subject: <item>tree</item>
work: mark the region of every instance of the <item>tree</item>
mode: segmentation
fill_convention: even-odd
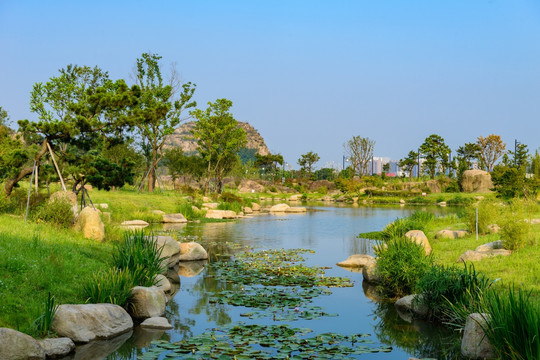
[[[457,155],[455,160],[457,160],[457,167],[454,163],[454,165],[457,171],[457,182],[461,188],[463,173],[467,170],[471,169],[473,160],[478,158],[479,154],[479,146],[475,143],[466,143],[457,149]]]
[[[172,178],[174,183],[181,175],[183,178],[183,183],[188,185],[188,180],[193,178],[197,181],[201,179],[204,174],[206,164],[202,158],[198,155],[193,155],[189,156],[185,155],[181,148],[173,148],[165,151],[164,158],[164,164],[167,168],[169,174]]]
[[[346,156],[348,157],[355,172],[362,176],[367,175],[369,171],[368,168],[369,162],[372,160],[375,141],[368,138],[364,138],[360,136],[353,136],[353,138],[349,140],[343,145],[345,152]]]
[[[207,165],[207,178],[205,182],[204,189],[206,195],[211,177],[215,178],[218,185],[217,189],[219,194],[221,191],[223,177],[232,169],[238,159],[238,152],[246,146],[247,142],[245,130],[239,126],[237,122],[229,111],[232,105],[232,101],[225,99],[218,99],[213,103],[208,101],[208,106],[205,111],[198,109],[192,111],[191,113],[197,120],[192,131],[193,136],[197,141],[199,153]]]
[[[505,164],[511,167],[518,168],[526,167],[528,163],[527,159],[529,158],[528,152],[527,145],[520,143],[516,143],[514,151],[508,151],[508,153],[504,155],[505,159]]]
[[[490,173],[493,169],[495,162],[504,154],[506,146],[499,135],[492,134],[486,137],[479,136],[476,143],[478,146],[478,159],[482,168],[484,168]]]
[[[282,166],[284,163],[283,155],[279,154],[273,154],[263,155],[255,154],[255,161],[254,165],[260,168],[264,169],[264,172],[270,172],[274,176],[278,170],[278,166]]]
[[[409,175],[409,177],[412,181],[414,167],[418,164],[418,153],[414,151],[411,150],[406,158],[401,159],[397,165],[401,168],[405,168]]]
[[[537,149],[534,156],[531,156],[530,170],[529,168],[529,170],[531,174],[533,174],[535,179],[540,179],[540,155]]]
[[[181,117],[182,111],[196,106],[196,102],[192,100],[196,85],[189,82],[181,85],[173,72],[169,83],[165,84],[159,63],[161,57],[155,54],[143,53],[141,58],[137,58],[137,65],[135,77],[140,95],[136,114],[138,131],[142,142],[141,147],[147,160],[148,191],[152,192],[155,186],[157,166],[164,156],[163,147],[167,136],[171,134],[183,119]]]
[[[425,160],[424,165],[427,169],[430,176],[433,179],[435,176],[437,168],[437,165],[439,165],[443,174],[444,174],[449,166],[449,159],[450,149],[445,143],[443,138],[435,134],[433,134],[426,138],[424,142],[420,147],[420,153],[424,156]]]
[[[0,106],[0,127],[3,126],[7,126],[9,121],[9,116],[7,111],[5,110]]]
[[[24,120],[18,121],[20,130],[39,145],[24,164],[6,181],[4,190],[8,196],[17,182],[32,173],[34,161],[38,167],[43,157],[47,153],[49,145],[64,160],[75,180],[74,189],[81,182],[89,167],[89,158],[81,156],[91,149],[99,138],[107,136],[121,137],[131,118],[127,110],[137,102],[137,95],[121,80],[113,81],[108,78],[108,74],[97,67],[92,68],[87,66],[68,65],[65,69],[61,69],[59,75],[51,78],[47,83],[35,83],[31,94],[30,109],[37,114],[39,120],[35,122]]]
[[[308,153],[301,155],[300,160],[299,158],[297,162],[301,167],[301,171],[303,172],[307,172],[310,179],[312,174],[313,166],[316,162],[320,160],[320,158],[318,154],[311,151],[308,152]]]

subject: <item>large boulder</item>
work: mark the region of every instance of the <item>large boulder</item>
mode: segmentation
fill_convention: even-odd
[[[45,359],[45,353],[35,340],[30,336],[15,330],[7,328],[0,328],[0,359],[5,360],[38,360]]]
[[[122,307],[112,304],[88,304],[76,305],[66,304],[59,306],[52,323],[52,330],[62,337],[68,337],[75,342],[88,342],[97,339],[108,339],[129,331],[133,328],[133,321],[127,312]]]
[[[75,348],[75,343],[71,339],[66,337],[60,338],[49,338],[37,341],[39,345],[43,350],[48,358],[55,358],[65,356],[72,352]]]
[[[184,243],[179,243],[181,250],[179,258],[180,261],[189,261],[204,260],[208,259],[208,254],[204,248],[199,243],[193,242],[188,242]]]
[[[202,208],[207,209],[218,209],[216,208],[220,205],[218,203],[212,202],[207,202],[209,203],[204,203],[202,204]]]
[[[464,357],[471,359],[492,359],[497,358],[493,347],[486,336],[483,329],[487,326],[487,323],[490,319],[489,314],[473,313],[467,317],[461,345],[461,352]]]
[[[288,213],[303,213],[307,212],[307,209],[304,207],[288,207],[285,212]]]
[[[237,217],[237,213],[231,210],[220,210],[208,209],[206,213],[205,218],[214,219],[236,219]]]
[[[238,186],[238,189],[240,193],[251,193],[255,192],[259,193],[264,191],[264,186],[252,180],[246,179],[242,179],[242,180]]]
[[[273,205],[270,209],[270,212],[285,212],[291,207],[287,204],[275,204],[277,205]]]
[[[444,229],[446,230],[440,230],[440,231],[436,233],[435,238],[438,239],[440,238],[445,239],[456,239],[465,237],[469,235],[470,233],[466,230],[450,230]]]
[[[327,180],[316,180],[318,181],[314,181],[310,184],[309,185],[309,190],[312,191],[316,191],[323,187],[327,189],[328,190],[332,190],[336,189],[336,187],[335,183]]]
[[[373,256],[364,254],[355,254],[350,256],[345,260],[336,264],[339,266],[344,267],[363,267],[369,263],[375,262],[375,258]]]
[[[171,284],[167,277],[161,274],[157,274],[155,278],[155,286],[162,290],[165,293],[170,291],[171,289]]]
[[[261,210],[261,206],[257,203],[252,203],[251,207],[254,212],[257,212]]]
[[[475,251],[469,250],[464,253],[458,258],[457,262],[480,261],[486,258],[496,256],[510,256],[512,252],[510,250],[500,249],[495,249],[488,251]]]
[[[369,283],[377,283],[381,281],[381,279],[377,272],[377,265],[376,261],[375,261],[367,263],[362,269],[362,272],[364,280]]]
[[[160,289],[154,286],[148,287],[137,286],[132,289],[131,294],[130,302],[128,307],[130,315],[137,320],[142,320],[153,317],[158,317],[164,315],[167,301],[165,293]]]
[[[291,196],[290,196],[288,200],[293,202],[298,201],[300,201],[302,197],[302,195],[300,194],[296,194]]]
[[[440,184],[438,180],[428,180],[427,182],[426,180],[426,185],[430,190],[431,193],[441,193],[441,188]]]
[[[409,230],[405,235],[405,237],[414,242],[424,247],[426,254],[428,255],[430,254],[432,250],[429,242],[424,232],[420,230]]]
[[[162,223],[187,223],[187,219],[180,213],[176,213],[174,214],[166,214],[162,215]]]
[[[491,252],[494,250],[503,249],[503,241],[501,240],[497,240],[499,241],[495,241],[484,244],[477,247],[476,247],[475,251],[482,252]]]
[[[462,180],[461,184],[464,192],[475,193],[483,193],[490,192],[493,187],[491,176],[488,172],[481,170],[466,170],[462,176]]]
[[[181,250],[180,246],[177,241],[173,238],[169,236],[146,236],[146,240],[155,242],[158,249],[161,249],[161,254],[160,258],[164,259],[164,263],[169,266],[174,265],[177,261],[175,255],[180,254]]]
[[[103,241],[105,238],[105,230],[104,225],[97,210],[96,210],[91,207],[85,207],[81,212],[77,220],[76,227],[78,231],[82,231],[84,238],[94,239],[98,241]]]
[[[153,317],[145,320],[139,325],[144,328],[154,329],[165,330],[169,330],[173,328],[165,317]]]
[[[428,315],[428,311],[427,307],[422,304],[420,300],[421,300],[418,294],[414,294],[412,295],[408,295],[397,300],[395,304],[396,309],[402,311],[406,311],[411,312],[417,315],[422,318],[424,318]]]

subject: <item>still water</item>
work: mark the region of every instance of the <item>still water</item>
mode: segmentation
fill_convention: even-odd
[[[326,312],[340,314],[336,317],[326,317],[310,320],[300,319],[289,323],[294,327],[307,327],[313,330],[313,334],[331,332],[344,334],[367,333],[375,345],[391,345],[394,349],[389,353],[377,353],[357,355],[360,359],[407,359],[411,356],[422,358],[457,358],[455,347],[456,335],[444,329],[422,321],[401,318],[390,304],[377,302],[374,290],[363,281],[361,273],[351,272],[334,265],[352,254],[371,253],[373,244],[370,240],[357,238],[357,233],[381,230],[386,224],[399,217],[406,216],[419,208],[389,207],[310,206],[306,214],[294,214],[278,215],[264,214],[234,222],[202,224],[190,223],[179,229],[157,230],[171,233],[180,239],[186,237],[209,244],[209,252],[211,256],[224,251],[226,242],[252,246],[256,249],[305,248],[315,250],[314,254],[306,255],[306,264],[310,266],[330,267],[324,276],[338,276],[350,278],[354,283],[354,287],[342,288],[332,288],[332,295],[316,297],[312,304],[323,307]],[[247,308],[221,304],[208,304],[209,297],[219,286],[209,274],[203,263],[194,263],[180,269],[180,287],[169,303],[166,316],[175,329],[168,331],[144,331],[138,328],[130,335],[110,346],[108,359],[135,359],[145,351],[152,340],[161,339],[174,342],[202,333],[208,329],[242,321],[247,323],[272,324],[272,319],[248,319],[240,316]],[[431,211],[446,211],[439,208]]]

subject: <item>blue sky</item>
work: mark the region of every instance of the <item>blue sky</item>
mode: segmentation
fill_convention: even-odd
[[[499,0],[397,1],[386,0],[280,1],[18,1],[0,0],[0,106],[9,111],[12,120],[36,118],[28,108],[29,94],[34,82],[45,81],[67,64],[96,65],[109,72],[111,78],[128,78],[137,58],[143,51],[161,54],[164,70],[174,61],[183,80],[197,83],[196,100],[203,109],[207,102],[224,97],[232,100],[235,118],[252,124],[262,135],[271,151],[282,153],[287,162],[294,164],[302,153],[313,150],[321,156],[320,167],[332,161],[340,165],[345,141],[356,134],[376,140],[375,155],[398,159],[419,146],[432,132],[443,136],[453,150],[480,135],[499,134],[510,145],[517,139],[534,150],[540,147],[540,1]]]

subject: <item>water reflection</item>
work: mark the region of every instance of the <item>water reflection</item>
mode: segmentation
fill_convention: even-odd
[[[402,318],[398,313],[392,303],[378,303],[374,310],[373,315],[377,318],[377,322],[374,328],[374,332],[382,343],[403,349],[408,353],[419,358],[461,359],[460,352],[460,344],[456,335],[451,330],[436,326],[432,323],[417,319],[407,318]]]
[[[224,304],[214,303],[209,306],[209,300],[214,293],[233,289],[233,284],[217,281],[213,278],[211,272],[206,276],[201,276],[193,286],[192,289],[192,293],[196,296],[195,305],[189,309],[189,314],[199,315],[204,314],[207,322],[212,322],[218,325],[225,325],[231,323],[231,316],[228,314],[229,306]]]

